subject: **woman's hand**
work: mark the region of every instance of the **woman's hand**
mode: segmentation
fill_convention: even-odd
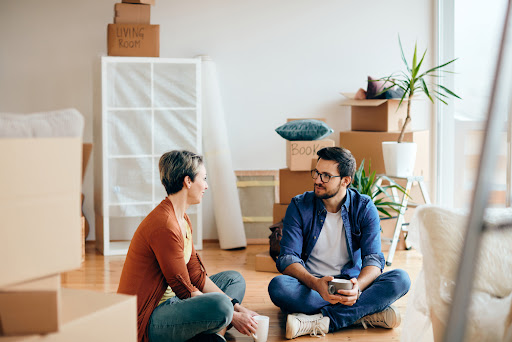
[[[236,312],[247,313],[251,315],[251,316],[255,316],[259,315],[259,314],[251,310],[246,308],[240,304],[237,303],[234,307],[234,309]]]
[[[198,296],[204,294],[200,291],[193,291],[195,292],[191,292],[191,298],[196,297],[194,296]]]
[[[248,336],[256,332],[257,323],[252,316],[252,315],[246,312],[240,312],[235,310],[233,314],[233,318],[231,324],[241,333]],[[246,310],[248,309],[242,308]]]

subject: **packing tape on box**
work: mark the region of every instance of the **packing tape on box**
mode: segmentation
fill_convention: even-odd
[[[260,181],[252,180],[250,181],[237,181],[237,186],[238,188],[249,187],[274,187],[278,185],[278,181]]]
[[[248,223],[272,223],[273,221],[273,217],[271,216],[268,217],[264,216],[259,217],[255,216],[252,217],[248,216],[243,216],[243,222]]]

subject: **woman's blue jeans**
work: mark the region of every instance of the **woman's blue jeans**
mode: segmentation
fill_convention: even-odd
[[[177,297],[170,298],[165,302],[155,308],[150,318],[148,329],[149,340],[152,342],[170,341],[177,342],[186,341],[200,334],[213,334],[221,330],[231,322],[233,314],[233,305],[226,295],[219,293],[206,293],[202,295],[182,300]],[[235,271],[225,271],[209,277],[225,294],[242,302],[245,292],[246,285],[244,279],[241,274]]]
[[[273,303],[287,313],[296,313],[315,314],[320,313],[330,318],[330,324],[329,331],[332,332],[351,325],[361,318],[367,315],[382,311],[401,297],[407,293],[410,287],[410,279],[408,275],[404,270],[396,269],[382,274],[368,287],[362,293],[356,303],[352,306],[348,306],[341,304],[331,304],[323,299],[317,291],[311,289],[292,276],[282,275],[273,278],[269,285],[268,289],[270,297]]]

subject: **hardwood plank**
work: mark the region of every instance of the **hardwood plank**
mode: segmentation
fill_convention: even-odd
[[[218,242],[214,241],[204,241],[203,250],[198,252],[202,259],[209,274],[213,274],[227,270],[236,270],[243,274],[247,284],[246,296],[244,300],[244,305],[259,313],[270,317],[269,341],[284,341],[286,316],[272,303],[268,295],[267,288],[269,281],[279,273],[255,272],[255,255],[268,250],[268,245],[250,245],[245,249],[228,251],[220,249]],[[68,288],[85,289],[109,293],[116,293],[125,257],[126,256],[103,256],[97,252],[93,241],[87,241],[86,246],[86,252],[85,261],[80,269],[62,274],[62,286]],[[400,341],[401,326],[391,330],[372,328],[365,330],[361,327],[353,327],[329,334],[321,341]],[[396,251],[392,267],[386,267],[385,271],[397,268],[407,271],[413,283],[422,267],[422,256],[415,250],[408,251]],[[253,341],[251,337],[245,336],[231,328],[226,337],[228,341]],[[405,314],[409,294],[394,303],[402,314],[402,321]],[[305,336],[300,338],[300,341],[319,341],[314,337]]]

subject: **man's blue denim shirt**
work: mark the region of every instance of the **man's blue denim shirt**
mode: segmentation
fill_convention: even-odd
[[[381,250],[381,235],[379,214],[373,202],[369,196],[359,194],[355,189],[349,188],[344,202],[341,208],[341,215],[346,234],[346,240],[350,261],[344,265],[337,277],[346,278],[357,278],[362,268],[369,266],[375,266],[383,270],[385,262],[384,256]],[[280,243],[281,247],[277,263],[278,271],[283,272],[290,264],[299,263],[304,266],[310,255],[317,241],[327,215],[327,211],[322,201],[315,196],[314,192],[310,191],[294,197],[287,209],[283,224],[283,235]]]

